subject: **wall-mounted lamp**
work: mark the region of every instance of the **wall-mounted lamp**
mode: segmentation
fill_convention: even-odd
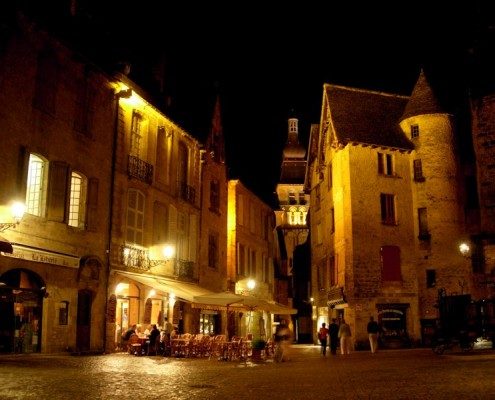
[[[459,245],[459,250],[461,254],[465,257],[469,257],[470,255],[470,245],[467,243],[464,242]]]
[[[0,232],[2,232],[10,228],[13,228],[17,226],[21,221],[25,212],[26,207],[24,203],[18,202],[14,202],[11,207],[10,209],[12,218],[15,222],[0,223]]]
[[[248,290],[253,290],[256,286],[256,281],[253,279],[249,279],[247,283],[247,286]]]
[[[155,245],[150,247],[148,252],[149,256],[149,262],[151,266],[156,266],[162,264],[171,260],[175,258],[175,246],[168,244],[161,244],[159,245]]]

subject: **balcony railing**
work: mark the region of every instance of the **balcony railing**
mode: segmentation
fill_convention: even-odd
[[[128,157],[128,176],[136,178],[148,184],[152,184],[153,180],[153,165],[150,164],[134,156],[130,155]]]
[[[127,245],[121,245],[119,251],[119,263],[129,268],[134,269],[141,271],[149,271],[151,265],[149,260],[148,251],[140,248]]]
[[[195,203],[195,191],[194,187],[191,186],[184,182],[179,182],[179,189],[180,197],[184,200],[194,205]]]
[[[185,260],[177,259],[175,265],[175,269],[174,273],[177,278],[184,280],[188,280],[193,281],[195,280],[194,275],[194,262]]]

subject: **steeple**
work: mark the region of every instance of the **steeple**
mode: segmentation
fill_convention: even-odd
[[[298,135],[298,119],[293,117],[288,119],[288,139],[283,151],[283,155],[284,159],[304,159],[306,152],[304,148],[299,144]]]
[[[420,74],[408,103],[407,104],[402,119],[403,120],[410,117],[429,114],[442,114],[446,112],[441,106],[423,70],[421,70]]]
[[[219,95],[217,97],[214,110],[212,120],[211,129],[206,142],[206,149],[209,156],[213,161],[220,163],[225,163],[225,149],[223,132],[221,120],[220,102]]]
[[[298,134],[298,119],[294,117],[288,118],[288,138],[285,146],[283,150],[283,157],[282,161],[280,183],[303,183],[305,174],[306,162],[306,149],[299,143]]]

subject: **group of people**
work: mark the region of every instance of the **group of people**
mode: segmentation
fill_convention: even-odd
[[[164,324],[163,329],[159,329],[157,325],[153,324],[147,329],[142,333],[139,330],[137,324],[133,324],[122,336],[122,338],[124,345],[129,341],[132,335],[142,336],[140,337],[146,336],[147,338],[143,351],[146,355],[151,347],[149,346],[154,346],[158,344],[163,345],[168,342],[170,342],[171,338],[176,334],[176,330],[173,325],[173,324],[168,321],[168,318],[164,318]]]
[[[327,329],[326,323],[322,323],[317,335],[321,345],[321,355],[326,356],[327,343],[329,338],[330,342],[329,345],[331,354],[336,355],[337,353],[337,347],[340,341],[340,350],[342,355],[350,354],[351,346],[351,337],[352,335],[350,326],[346,323],[345,319],[341,319],[340,324],[339,325],[334,317]],[[376,353],[378,346],[378,342],[379,326],[372,316],[371,316],[367,326],[367,331],[370,344],[371,353]]]

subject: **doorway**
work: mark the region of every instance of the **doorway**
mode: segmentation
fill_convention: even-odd
[[[91,309],[93,297],[93,292],[88,290],[80,290],[78,293],[77,320],[76,343],[76,348],[78,352],[88,351],[90,349],[91,335]]]

